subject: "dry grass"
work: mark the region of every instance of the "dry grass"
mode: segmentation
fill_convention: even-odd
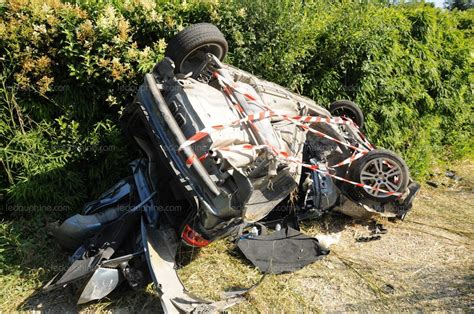
[[[474,165],[468,162],[459,164],[456,170],[464,178],[459,183],[441,174],[432,180],[439,182],[440,188],[424,186],[414,206],[414,210],[402,224],[383,221],[390,231],[379,241],[360,243],[355,241],[356,236],[368,234],[367,227],[339,217],[328,217],[322,221],[304,224],[303,229],[307,234],[316,235],[322,232],[344,230],[340,241],[323,261],[314,263],[295,273],[276,276],[267,276],[259,287],[252,291],[245,302],[234,308],[234,311],[252,311],[267,312],[275,309],[289,311],[387,311],[439,309],[472,308],[473,260],[472,246],[474,217],[473,209]],[[181,271],[182,277],[192,291],[202,296],[217,299],[218,292],[237,286],[248,286],[258,281],[261,275],[234,254],[230,245],[220,242],[205,250],[202,257]]]
[[[321,221],[308,223],[302,229],[308,234],[315,235],[321,232],[343,230],[341,240],[326,258],[292,274],[276,275],[267,275],[256,289],[249,293],[244,302],[232,308],[232,312],[254,312],[287,311],[310,312],[361,311],[447,310],[459,309],[465,311],[473,311],[473,250],[474,198],[472,193],[474,186],[474,163],[465,161],[454,168],[463,179],[459,182],[446,178],[442,173],[432,179],[441,185],[436,189],[425,185],[415,203],[413,211],[403,223],[384,222],[389,231],[381,240],[365,243],[356,242],[355,237],[370,233],[365,226],[340,217],[328,217]],[[144,292],[113,293],[109,299],[83,307],[77,308],[73,305],[73,295],[63,291],[51,296],[32,296],[44,279],[33,271],[10,279],[7,293],[5,286],[5,277],[0,280],[1,309],[5,310],[38,308],[49,309],[98,311],[109,310],[160,310],[159,300],[150,287]],[[232,244],[226,241],[219,241],[205,249],[200,257],[179,272],[188,289],[200,296],[216,300],[220,299],[222,292],[229,289],[249,287],[259,281],[261,276],[255,268],[241,257]]]

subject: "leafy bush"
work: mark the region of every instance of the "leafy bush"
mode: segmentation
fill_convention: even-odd
[[[434,161],[455,159],[472,153],[472,39],[473,11],[457,12],[443,11],[424,4],[391,6],[380,3],[367,4],[326,1],[231,1],[215,2],[201,1],[177,2],[131,1],[107,3],[89,0],[67,3],[56,0],[0,0],[0,61],[1,65],[0,128],[0,188],[9,204],[60,204],[74,207],[95,196],[119,177],[127,173],[127,163],[135,153],[121,134],[117,121],[123,106],[132,99],[142,78],[163,55],[168,40],[188,24],[205,21],[217,24],[225,34],[230,46],[228,62],[311,97],[324,106],[341,97],[352,99],[360,104],[367,116],[366,132],[375,143],[403,154],[416,178],[425,175]]]
[[[229,4],[226,12],[237,6],[235,12],[241,12],[241,17],[235,14],[221,14],[217,22],[232,40],[230,61],[236,65],[287,86],[311,97],[324,106],[337,99],[345,98],[355,100],[362,108],[366,116],[366,133],[377,145],[397,151],[405,157],[415,177],[422,177],[428,172],[433,162],[440,159],[451,160],[472,153],[472,59],[470,55],[472,48],[473,11],[462,13],[445,12],[427,5],[386,6],[379,4],[299,2],[281,0],[274,3],[243,1]]]

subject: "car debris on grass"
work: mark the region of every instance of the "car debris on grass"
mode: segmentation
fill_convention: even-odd
[[[221,311],[239,302],[253,287],[229,292],[222,301],[208,301],[188,293],[175,270],[197,257],[200,249],[219,239],[232,238],[246,257],[264,273],[283,273],[297,270],[328,254],[330,245],[338,241],[340,235],[312,237],[303,234],[298,228],[301,221],[319,218],[328,213],[339,212],[355,218],[369,220],[376,216],[404,220],[420,187],[411,178],[404,160],[391,151],[374,147],[363,133],[364,117],[358,106],[349,100],[335,101],[327,110],[311,100],[222,62],[228,49],[227,42],[221,32],[212,24],[200,23],[184,29],[168,44],[166,55],[144,79],[135,99],[124,111],[122,119],[124,129],[136,143],[144,157],[130,163],[131,175],[123,179],[95,201],[86,204],[81,212],[52,227],[54,235],[62,247],[73,251],[69,269],[46,285],[45,290],[61,289],[68,285],[80,286],[78,304],[101,299],[120,286],[127,285],[131,289],[141,289],[153,281],[165,312]],[[377,223],[369,240],[375,240],[387,230]]]

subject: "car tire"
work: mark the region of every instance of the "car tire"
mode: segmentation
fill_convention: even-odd
[[[195,67],[199,66],[204,59],[206,53],[213,53],[219,60],[223,60],[228,50],[228,44],[224,36],[221,32],[215,25],[208,23],[198,23],[190,26],[181,31],[169,41],[167,48],[164,54],[175,62],[175,73],[187,74],[193,71]]]
[[[333,102],[330,106],[329,110],[331,115],[345,117],[349,118],[360,128],[362,128],[364,124],[364,116],[359,106],[353,102],[348,100],[340,100]]]
[[[401,157],[391,151],[383,149],[374,149],[366,155],[352,164],[349,169],[349,175],[351,180],[392,192],[404,193],[407,189],[409,181],[409,173],[407,165]],[[384,193],[361,187],[352,186],[349,188],[351,197],[358,201],[362,201],[365,199],[376,201],[382,203],[388,203],[398,198],[398,195],[388,195]]]

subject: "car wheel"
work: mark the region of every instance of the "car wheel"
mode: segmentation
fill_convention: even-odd
[[[197,23],[199,24],[194,24],[184,29],[171,39],[165,52],[165,56],[171,58],[175,64],[175,73],[181,73],[186,74],[192,72],[203,62],[207,53],[210,53],[216,56],[219,60],[223,60],[228,50],[228,45],[224,36],[221,32],[215,25],[207,23]]]
[[[359,106],[353,102],[348,100],[340,100],[333,102],[330,106],[329,110],[331,115],[350,118],[359,128],[362,128],[364,123],[364,116]]]
[[[383,149],[374,149],[365,156],[353,163],[349,170],[350,178],[354,181],[359,182],[372,187],[385,190],[391,192],[395,192],[402,193],[406,191],[409,180],[409,172],[406,164],[401,157],[390,151]],[[351,196],[357,200],[368,199],[384,203],[389,202],[398,198],[398,196],[389,194],[375,190],[353,186],[351,188]]]

